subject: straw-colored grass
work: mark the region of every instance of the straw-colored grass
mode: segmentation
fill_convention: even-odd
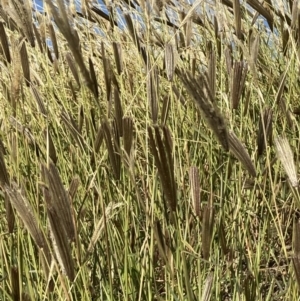
[[[59,0],[44,2],[45,13],[33,11],[31,0],[4,0],[0,7],[0,199],[0,300],[234,300],[298,300],[300,285],[300,253],[299,219],[300,199],[298,173],[300,141],[299,118],[299,49],[300,38],[299,7],[295,1],[197,1],[191,5],[186,2],[159,1],[154,3],[142,1],[113,1],[106,12],[90,1],[82,1],[80,10]]]

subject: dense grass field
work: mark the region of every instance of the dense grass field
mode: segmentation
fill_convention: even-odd
[[[122,0],[107,3],[108,14],[90,1],[82,1],[80,12],[72,2],[46,0],[43,13],[34,11],[30,0],[9,0],[1,2],[0,11],[0,216],[0,300],[202,300],[298,300],[300,284],[300,198],[297,168],[299,164],[300,66],[300,8],[297,1],[251,0],[196,1],[191,5],[186,2]],[[125,16],[117,21],[117,11]]]

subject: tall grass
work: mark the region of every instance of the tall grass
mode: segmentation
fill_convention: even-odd
[[[299,120],[299,9],[296,1],[277,2],[267,1],[196,1],[192,6],[185,2],[160,1],[151,3],[120,1],[110,4],[106,13],[89,1],[82,1],[80,11],[60,0],[46,0],[43,13],[32,10],[31,1],[7,0],[0,5],[0,59],[1,69],[0,100],[0,213],[0,300],[294,300],[298,299],[300,282],[299,219],[300,203],[298,173],[300,141]],[[117,22],[117,11],[122,11],[124,24]]]

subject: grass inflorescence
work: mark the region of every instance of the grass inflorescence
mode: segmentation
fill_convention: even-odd
[[[300,36],[298,1],[196,1],[191,5],[186,2],[158,1],[113,1],[106,12],[91,1],[82,1],[79,7],[61,0],[45,0],[43,12],[34,11],[31,0],[4,0],[0,6],[0,63],[1,69],[0,92],[0,300],[133,300],[297,300],[300,287],[300,252],[299,219],[300,199],[298,174],[300,141],[299,120],[299,42]]]

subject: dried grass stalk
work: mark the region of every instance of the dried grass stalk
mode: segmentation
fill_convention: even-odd
[[[8,229],[9,234],[14,232],[15,218],[15,214],[13,210],[12,204],[9,197],[8,193],[5,190],[4,197],[5,211],[7,223]]]
[[[59,54],[58,45],[55,32],[54,28],[51,22],[49,22],[47,28],[48,26],[48,29],[52,43],[52,44],[54,51],[55,56],[58,61],[59,57]]]
[[[187,18],[185,18],[186,21],[184,25],[185,32],[185,36],[186,38],[185,43],[186,47],[189,47],[191,45],[192,35],[192,28],[193,24],[192,22],[192,18],[187,16]]]
[[[11,97],[12,103],[11,103],[13,111],[14,116],[16,116],[16,111],[18,102],[20,97],[21,89],[22,78],[21,71],[21,61],[18,46],[19,48],[18,42],[13,40],[12,45],[13,63],[13,71],[11,83]]]
[[[174,46],[170,43],[168,43],[165,48],[165,63],[166,69],[167,79],[172,82],[173,80],[174,73],[175,69],[175,65],[174,50]]]
[[[216,44],[216,46],[218,58],[221,58],[222,52],[222,46],[220,36],[220,31],[219,26],[218,19],[215,15],[214,18],[214,29]]]
[[[158,71],[156,66],[152,66],[154,67],[149,66],[147,74],[147,90],[148,102],[150,109],[151,117],[154,124],[158,123],[157,122],[158,116],[158,109],[159,89],[159,82]]]
[[[167,121],[170,108],[170,101],[171,103],[170,95],[167,95],[164,97],[162,110],[161,117],[161,124],[165,126]]]
[[[8,229],[9,233],[13,233],[14,226],[15,222],[15,217],[12,206],[11,202],[10,202],[8,194],[5,192],[4,197],[5,208],[6,218],[8,226]],[[10,182],[4,158],[4,149],[1,148],[0,151],[0,187],[5,191],[5,187],[10,186]],[[2,142],[1,140],[1,145],[3,145]]]
[[[96,138],[95,136],[94,149],[95,153],[98,153],[101,146],[104,138],[103,125],[101,125],[98,130],[97,133]]]
[[[115,111],[115,119],[117,123],[118,131],[120,135],[120,137],[123,137],[123,111],[121,101],[120,94],[117,88],[115,88],[114,91],[114,101],[115,107],[114,105]]]
[[[234,14],[235,24],[236,36],[240,39],[242,38],[241,27],[241,16],[240,1],[238,0],[233,0],[233,6]]]
[[[23,300],[21,299],[20,298],[20,292],[19,271],[18,267],[12,266],[10,270],[11,274],[11,290],[12,300]]]
[[[287,175],[292,186],[293,187],[298,187],[299,183],[298,182],[297,173],[293,155],[290,145],[286,137],[276,137],[275,140],[275,147],[277,154],[278,157],[282,164]]]
[[[0,39],[2,47],[5,57],[5,63],[11,63],[11,58],[10,54],[9,45],[7,37],[5,30],[4,23],[2,22],[0,22]]]
[[[208,60],[208,81],[210,89],[212,96],[213,99],[215,99],[216,83],[216,58],[214,49],[211,41],[209,41],[208,46],[208,56],[207,54]]]
[[[117,71],[120,76],[123,71],[123,62],[122,51],[121,44],[119,43],[113,42],[113,47],[114,55],[116,63]]]
[[[246,149],[234,133],[235,132],[230,131],[229,134],[229,143],[230,149],[235,156],[248,171],[249,172],[251,176],[256,177],[256,170],[254,165]]]
[[[100,97],[99,96],[98,84],[95,70],[94,65],[90,57],[89,60],[90,76],[93,84],[93,88],[95,92],[96,98]]]
[[[199,171],[197,167],[193,166],[190,167],[190,173],[189,171],[191,189],[192,199],[196,216],[200,217],[201,215],[201,203],[200,186],[200,182]]]
[[[109,103],[111,94],[112,88],[112,71],[110,63],[110,60],[103,56],[103,62],[104,72],[104,76],[106,88],[107,101],[108,101]]]
[[[232,109],[237,109],[245,85],[247,73],[248,73],[248,66],[246,62],[240,61],[242,62],[235,62],[231,73],[232,74],[231,79],[231,97]]]
[[[114,117],[112,125],[113,133],[113,142],[115,153],[115,159],[117,166],[117,174],[119,175],[118,179],[119,179],[121,171],[121,159],[120,152],[121,154],[120,143],[120,135],[117,122],[115,118]]]
[[[280,76],[278,80],[278,87],[279,85],[277,92],[275,99],[276,99],[276,103],[279,104],[282,98],[284,91],[284,90],[286,86],[286,76],[287,76],[286,72],[283,72]]]
[[[40,52],[43,53],[44,51],[43,43],[42,42],[41,35],[35,24],[33,22],[33,29],[36,39]]]
[[[49,156],[54,164],[56,164],[58,159],[58,158],[54,144],[50,133],[49,128],[48,128],[44,130],[44,136],[46,141],[47,149],[47,154],[49,154]]]
[[[113,138],[111,129],[108,122],[107,121],[103,123],[103,131],[106,144],[110,161],[113,171],[114,176],[116,180],[119,180],[120,178],[121,167],[120,164],[120,155],[121,154],[117,153],[116,147],[116,143],[117,139],[115,139],[113,144]],[[114,130],[115,136],[117,130],[115,127]]]
[[[214,217],[214,209],[211,204],[205,206],[203,211],[203,215],[202,240],[202,251],[203,257],[205,260],[209,260],[212,237],[213,233]]]
[[[6,166],[4,158],[4,151],[6,150],[1,147],[0,150],[0,186],[3,190],[5,186],[10,184],[9,177]],[[3,144],[1,140],[1,144],[3,147]]]
[[[260,119],[258,132],[257,141],[257,154],[258,158],[261,156],[266,148],[266,144],[269,138],[271,137],[272,133],[272,116],[273,112],[271,108],[266,108],[263,112],[263,113]]]
[[[230,45],[226,48],[225,53],[225,60],[226,64],[227,74],[232,74],[233,62],[232,46]]]
[[[255,70],[256,66],[256,64],[259,52],[260,38],[258,34],[253,40],[250,46],[250,57],[251,55],[250,65],[253,70]]]
[[[133,142],[133,121],[131,117],[126,117],[124,118],[123,119],[123,129],[124,139],[123,137],[124,145],[124,149],[128,156],[130,156],[132,146]]]

